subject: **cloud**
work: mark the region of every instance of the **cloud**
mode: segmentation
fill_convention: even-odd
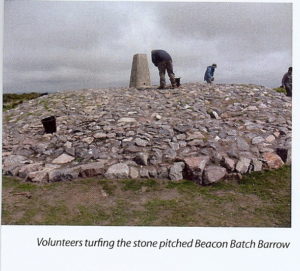
[[[68,1],[64,2],[34,1],[6,1],[4,23],[4,92],[45,91],[54,91],[69,89],[128,86],[133,55],[137,53],[147,53],[151,75],[152,83],[158,84],[158,72],[151,62],[150,53],[152,49],[166,49],[171,55],[174,62],[174,71],[185,82],[203,81],[203,76],[206,66],[215,62],[219,65],[216,74],[216,82],[238,82],[263,84],[269,86],[276,86],[282,75],[291,64],[292,20],[292,4],[258,3],[213,3],[121,2],[86,2]]]

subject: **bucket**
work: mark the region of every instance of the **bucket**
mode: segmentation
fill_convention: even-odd
[[[56,132],[56,120],[55,116],[50,116],[52,117],[48,117],[41,120],[42,123],[44,127],[45,131],[45,133],[52,133]]]
[[[180,85],[180,78],[175,78],[176,86],[179,87]]]

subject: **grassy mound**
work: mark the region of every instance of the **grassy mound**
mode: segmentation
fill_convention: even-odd
[[[14,94],[3,94],[3,110],[5,111],[11,109],[24,102],[25,101],[37,98],[43,95],[45,95],[45,93],[38,93],[32,92],[32,93]]]

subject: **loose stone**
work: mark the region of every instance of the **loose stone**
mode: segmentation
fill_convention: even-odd
[[[221,180],[225,177],[226,173],[226,169],[222,167],[218,166],[208,166],[205,170],[204,172],[203,183],[204,184],[206,185],[217,182]]]
[[[49,171],[49,177],[48,181],[51,182],[68,181],[70,181],[74,179],[78,178],[79,174],[79,170],[77,169],[56,169]]]
[[[62,154],[58,157],[52,161],[52,163],[57,164],[65,164],[70,162],[74,160],[75,159],[74,157],[64,153],[65,154]]]
[[[105,162],[101,161],[103,162],[96,162],[82,165],[78,168],[80,168],[80,176],[83,177],[91,177],[103,174],[104,172]]]
[[[252,140],[252,144],[257,144],[261,143],[265,141],[265,139],[259,136],[260,137],[254,137]]]
[[[271,135],[267,136],[269,137],[266,137],[265,141],[266,139],[266,142],[271,143],[276,139],[275,136]]]
[[[135,179],[139,177],[139,172],[137,168],[135,167],[130,167],[130,171],[129,176],[130,178]]]
[[[128,118],[124,117],[125,118],[121,118],[117,121],[119,122],[132,123],[136,122],[136,119],[132,118]]]
[[[273,169],[277,169],[284,165],[284,163],[280,157],[276,154],[271,152],[268,152],[263,154],[263,158],[265,161],[268,167],[268,168]]]
[[[140,171],[140,177],[143,178],[149,178],[150,176],[149,177],[149,172],[147,168],[141,168]]]
[[[82,141],[88,143],[86,144],[91,144],[94,140],[94,138],[90,137],[85,137],[87,138],[83,138]]]
[[[118,163],[109,167],[105,174],[106,179],[107,178],[114,179],[124,178],[128,178],[129,174],[129,166],[124,163]]]
[[[252,162],[251,162],[253,166],[253,169],[251,170],[256,171],[261,171],[263,166],[262,160],[261,162],[259,159],[252,159]]]
[[[183,174],[182,176],[183,170],[185,166],[184,162],[176,162],[178,163],[174,163],[171,167],[169,173],[169,178],[174,181],[178,181],[183,179]]]
[[[235,167],[235,161],[232,159],[226,156],[223,156],[223,165],[230,171],[234,171]]]
[[[148,145],[148,141],[144,140],[140,138],[136,138],[135,141],[134,141],[137,146],[147,147],[146,146]]]
[[[99,139],[106,139],[107,138],[107,134],[105,133],[97,133],[93,135],[94,138]]]
[[[250,165],[251,159],[243,157],[237,162],[236,167],[236,171],[239,173],[247,173]]]

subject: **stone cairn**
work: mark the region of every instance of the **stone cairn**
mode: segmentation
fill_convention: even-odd
[[[170,179],[174,181],[189,179],[204,185],[220,181],[225,178],[240,177],[244,174],[265,169],[275,169],[291,162],[291,98],[266,87],[254,85],[188,83],[176,89],[137,89],[136,87],[111,89],[88,89],[55,93],[25,102],[17,107],[3,113],[3,174],[19,177],[26,181],[41,183],[70,180],[82,177],[92,177],[113,179],[118,178],[143,178]],[[52,134],[44,134],[41,118],[56,116],[57,132]]]
[[[129,87],[134,87],[139,89],[142,88],[146,88],[150,86],[151,86],[150,75],[147,58],[147,54],[137,54],[133,56],[132,68],[131,70],[130,83]]]

